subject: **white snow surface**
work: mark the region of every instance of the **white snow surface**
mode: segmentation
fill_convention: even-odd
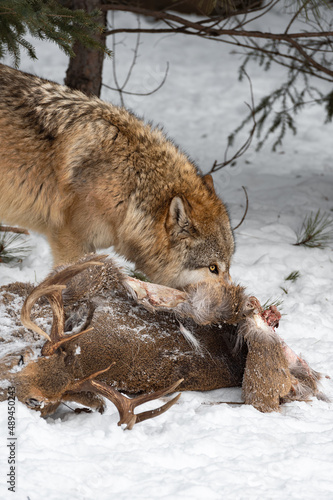
[[[262,414],[250,406],[208,403],[241,400],[240,388],[201,393],[183,393],[178,404],[159,417],[139,424],[130,432],[117,426],[118,416],[114,406],[108,402],[106,412],[76,415],[65,407],[52,418],[44,419],[20,403],[16,403],[16,493],[7,490],[8,454],[7,403],[0,403],[1,463],[0,498],[25,500],[138,499],[333,499],[333,419],[332,404],[317,400],[284,405],[280,413]],[[278,332],[293,349],[304,356],[313,369],[333,376],[332,298],[332,248],[314,249],[293,246],[296,231],[306,215],[319,209],[326,213],[333,212],[332,125],[324,125],[324,110],[314,105],[299,116],[297,136],[288,135],[278,153],[271,153],[271,141],[258,153],[253,145],[234,167],[228,167],[213,175],[216,187],[229,209],[233,226],[241,219],[245,204],[242,186],[246,186],[250,200],[247,218],[236,232],[236,249],[231,270],[232,278],[244,285],[263,302],[270,298],[283,298],[281,323]],[[167,81],[159,91],[149,97],[125,96],[127,106],[144,118],[163,125],[168,134],[191,156],[204,172],[208,171],[215,160],[223,160],[228,136],[240,122],[247,110],[244,102],[250,102],[249,84],[237,80],[237,68],[242,56],[233,54],[229,45],[180,35],[154,37],[148,34],[141,37],[140,56],[127,90],[146,92],[157,86],[163,77],[167,60],[171,64]],[[31,234],[32,253],[18,267],[0,266],[0,285],[16,281],[38,282],[46,276],[52,265],[50,250],[44,236]],[[23,54],[20,69],[63,83],[68,58],[51,44],[32,41],[37,48],[38,62],[33,62]],[[256,102],[283,77],[283,68],[274,68],[267,73],[253,63],[249,68]],[[117,62],[120,81],[124,78],[130,65],[135,36],[118,35]],[[276,30],[283,24],[283,15],[273,11],[263,25],[257,20],[254,27]],[[111,60],[106,60],[104,72],[104,83],[114,86]],[[321,387],[328,397],[333,397],[333,381],[324,377]],[[137,22],[135,16],[120,13],[117,17],[134,28]],[[302,276],[294,283],[285,283],[284,278],[297,269]],[[118,103],[117,94],[103,87],[103,98]],[[246,130],[237,145],[246,139]],[[282,291],[281,286],[288,288],[288,295]]]

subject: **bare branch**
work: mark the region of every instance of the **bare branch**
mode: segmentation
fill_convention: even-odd
[[[138,96],[148,96],[153,94],[159,90],[164,84],[167,78],[169,70],[169,63],[167,62],[166,66],[166,70],[163,78],[161,82],[156,88],[151,91],[145,93],[133,92],[122,90],[110,86],[106,84],[101,84],[105,87],[113,91],[117,91],[122,93],[122,94]]]
[[[202,21],[196,22],[162,11],[154,11],[136,6],[115,4],[106,4],[101,7],[101,11],[108,10],[131,12],[152,17],[164,21],[166,20],[173,21],[184,27],[190,28],[196,31],[196,34],[204,33],[208,35],[216,37],[225,35],[239,37],[257,38],[273,40],[284,40],[288,42],[292,39],[326,37],[333,37],[333,31],[315,32],[281,33],[276,33],[246,30],[240,29],[223,29],[213,28],[210,26],[204,26]],[[149,32],[153,33],[162,31],[159,29],[144,30],[140,29],[131,29],[131,30],[124,28],[121,32]],[[105,36],[113,32],[113,30],[105,32]],[[214,24],[216,25],[216,20],[214,20]]]
[[[230,12],[214,16],[207,16],[200,19],[183,17],[167,10],[155,11],[134,5],[105,4],[102,9],[106,11],[115,10],[131,12],[152,17],[159,22],[156,28],[152,27],[133,29],[113,27],[108,33],[130,33],[175,34],[180,33],[228,44],[242,49],[246,59],[240,68],[242,72],[250,60],[255,60],[267,70],[271,64],[279,64],[288,70],[288,81],[269,96],[265,96],[257,107],[252,106],[247,117],[230,137],[224,160],[221,164],[215,161],[210,171],[212,173],[231,163],[241,156],[249,147],[255,134],[260,137],[268,115],[272,116],[274,102],[280,102],[281,111],[275,112],[273,120],[263,140],[258,143],[259,149],[270,134],[280,131],[278,138],[274,143],[273,150],[280,145],[287,129],[296,134],[295,122],[290,113],[290,109],[299,109],[309,100],[327,104],[326,108],[329,121],[331,116],[328,106],[332,99],[330,93],[326,97],[320,94],[318,99],[313,99],[313,85],[308,84],[312,77],[333,83],[333,61],[332,54],[333,40],[332,19],[326,15],[329,11],[325,9],[325,17],[319,12],[312,10],[313,4],[312,0],[306,0],[296,6],[296,11],[288,16],[285,27],[279,32],[266,32],[255,30],[246,30],[245,26],[263,16],[276,6],[279,0],[269,0],[265,5],[260,5],[255,9],[246,9],[242,12]],[[252,119],[253,126],[248,138],[230,160],[226,159],[228,149],[235,134]],[[295,27],[295,21],[302,18],[305,26],[304,32]],[[303,77],[303,89],[298,89],[295,81]],[[257,116],[257,127],[253,117]],[[305,94],[311,99],[304,99]]]
[[[113,56],[112,61],[113,75],[117,90],[118,90],[120,95],[121,105],[124,106],[124,103],[122,95],[122,90],[118,81],[117,73],[116,58],[116,53],[115,49],[116,43],[115,34],[112,34],[112,48]],[[112,12],[112,24],[114,24],[114,12]]]
[[[327,65],[320,64],[306,50],[313,50],[315,47],[306,47],[304,44],[305,40],[309,40],[314,43],[314,40],[321,40],[325,39],[325,44],[328,45],[332,44],[333,31],[323,31],[315,28],[311,31],[289,33],[290,29],[296,18],[307,5],[304,5],[296,12],[283,33],[276,33],[246,30],[244,28],[245,25],[253,20],[263,16],[276,4],[278,0],[272,0],[264,7],[258,8],[259,14],[245,19],[233,28],[221,27],[219,24],[226,21],[227,16],[216,17],[195,21],[164,11],[155,11],[131,5],[107,4],[102,6],[102,10],[115,10],[131,12],[152,17],[165,23],[169,27],[165,28],[139,28],[135,29],[123,28],[113,29],[106,32],[106,35],[120,33],[150,33],[154,34],[169,33],[182,33],[187,35],[198,36],[207,39],[213,39],[221,42],[238,44],[238,40],[242,38],[253,42],[254,39],[271,41],[282,42],[293,48],[301,57],[301,63],[306,62],[309,67],[308,72],[312,69],[315,76],[321,78],[323,74],[333,78],[333,70]],[[283,60],[294,57],[289,54],[280,52],[279,55]],[[252,47],[250,42],[243,42],[241,46],[248,48]],[[265,51],[259,44],[256,48],[257,51]],[[233,38],[235,42],[230,42],[229,38]],[[292,68],[291,64],[287,67]],[[236,16],[233,12],[232,16]]]
[[[11,232],[20,234],[24,234],[28,235],[30,234],[26,229],[17,227],[10,226],[6,226],[0,225],[0,232]]]
[[[280,0],[270,0],[270,2],[269,2],[263,6],[262,6],[257,9],[260,13],[256,16],[250,17],[249,15],[249,18],[245,20],[237,26],[235,28],[243,27],[247,24],[252,22],[262,17],[268,13],[275,5],[277,5]],[[244,13],[242,14],[246,15],[248,14],[248,10],[246,10],[242,12]],[[255,12],[251,8],[251,13]]]
[[[295,21],[299,15],[302,11],[304,9],[305,9],[308,4],[311,0],[306,0],[305,2],[301,4],[300,8],[296,11],[294,15],[288,24],[284,33],[287,34],[292,25]]]
[[[246,199],[246,205],[245,210],[243,216],[241,220],[233,229],[233,231],[234,231],[239,228],[244,221],[246,217],[248,211],[249,201],[247,191],[245,187],[243,185],[242,188],[244,191]]]
[[[255,107],[254,100],[252,83],[250,78],[244,69],[244,74],[247,78],[249,82],[250,88],[251,101],[251,105],[244,103],[249,107],[251,114],[253,122],[253,126],[247,139],[245,142],[229,160],[227,160],[227,153],[232,141],[231,140],[231,135],[229,138],[229,143],[226,149],[225,154],[225,158],[223,162],[219,163],[215,160],[213,165],[208,174],[211,174],[219,170],[232,163],[240,157],[247,151],[251,144],[257,125],[255,117]]]
[[[126,77],[122,85],[120,85],[117,75],[116,52],[116,39],[115,35],[117,30],[113,30],[112,36],[113,64],[113,74],[116,87],[112,87],[106,84],[101,84],[105,87],[113,91],[117,91],[120,95],[121,105],[124,106],[124,100],[123,95],[140,96],[148,96],[153,94],[159,90],[164,84],[167,78],[169,69],[169,64],[167,61],[166,70],[164,76],[160,84],[156,88],[151,91],[146,92],[142,93],[138,92],[133,92],[124,90],[130,79],[138,58],[139,54],[139,50],[140,42],[141,24],[139,16],[137,16],[138,28],[136,41],[135,46],[133,50],[133,58]],[[112,23],[114,26],[114,12],[112,12]]]
[[[333,71],[325,67],[313,59],[303,48],[298,42],[292,38],[291,38],[289,42],[289,43],[293,45],[304,58],[310,64],[319,71],[326,73],[333,77]]]

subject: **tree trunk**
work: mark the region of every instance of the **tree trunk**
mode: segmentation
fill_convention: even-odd
[[[65,84],[71,88],[80,90],[87,94],[92,94],[100,96],[102,81],[102,76],[104,57],[104,53],[99,50],[89,49],[85,47],[79,42],[75,42],[73,49],[76,56],[70,59],[68,68],[66,72]],[[165,10],[169,9],[185,13],[201,13],[203,7],[213,2],[211,0],[204,0],[204,2],[197,0],[181,0],[177,3],[172,0],[125,0],[119,0],[120,4],[125,3],[131,5],[138,5],[153,10]],[[231,8],[235,11],[257,7],[262,3],[262,0],[235,0],[229,4],[226,0],[219,0],[210,15],[218,15],[222,16],[231,13]],[[105,0],[57,0],[63,5],[73,10],[80,9],[90,12],[95,9],[100,9]],[[106,27],[107,12],[106,11],[101,14],[100,23]],[[102,34],[98,36],[100,42],[105,46],[106,44],[106,37]],[[200,3],[200,9],[197,7]]]
[[[80,90],[87,94],[100,96],[102,81],[102,76],[104,57],[104,53],[100,50],[91,49],[84,47],[80,42],[75,42],[73,49],[76,56],[70,59],[68,68],[66,72],[65,84],[71,88]],[[66,1],[61,2],[73,10],[80,9],[90,12],[95,9],[100,9],[102,3],[101,0],[74,0]],[[102,13],[101,18],[101,24],[106,27],[106,13]],[[106,41],[106,37],[102,34],[98,35],[99,41],[105,45]]]

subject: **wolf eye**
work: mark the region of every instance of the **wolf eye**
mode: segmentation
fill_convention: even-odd
[[[213,264],[214,265],[210,265],[209,268],[210,272],[215,273],[213,274],[218,274],[218,269],[217,265]]]

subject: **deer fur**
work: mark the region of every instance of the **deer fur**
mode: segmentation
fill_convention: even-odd
[[[2,338],[3,347],[13,344],[12,351],[0,359],[4,398],[6,385],[14,386],[19,400],[46,415],[52,413],[62,401],[74,401],[103,412],[104,404],[101,394],[107,397],[117,405],[122,421],[130,428],[137,422],[161,413],[175,402],[176,398],[154,413],[134,414],[134,407],[149,399],[153,399],[174,391],[179,382],[179,391],[198,390],[202,391],[242,385],[245,402],[262,411],[278,410],[280,402],[294,400],[299,384],[306,388],[305,400],[314,395],[320,397],[317,384],[319,376],[302,361],[309,371],[300,378],[290,365],[300,366],[299,357],[285,352],[285,345],[271,327],[258,323],[257,304],[246,295],[242,287],[229,284],[226,288],[220,286],[220,303],[216,282],[199,284],[183,292],[176,291],[169,311],[165,303],[159,308],[157,297],[149,298],[149,285],[142,283],[142,295],[137,282],[135,292],[129,278],[118,270],[110,258],[91,256],[76,264],[62,267],[55,271],[34,290],[31,285],[15,284],[0,288],[0,304],[10,316],[10,304],[14,301],[23,306],[22,313],[23,323],[37,332],[36,323],[48,339],[45,343],[41,337],[19,326],[18,317],[12,315],[13,328],[11,338]],[[130,400],[116,391],[139,396]],[[125,412],[121,405],[135,405]],[[33,357],[33,346],[41,355]],[[34,309],[30,320],[30,309],[34,302]],[[304,400],[300,389],[296,396]],[[167,289],[161,286],[163,298]],[[259,325],[255,331],[254,322]],[[52,315],[48,303],[52,306]]]

